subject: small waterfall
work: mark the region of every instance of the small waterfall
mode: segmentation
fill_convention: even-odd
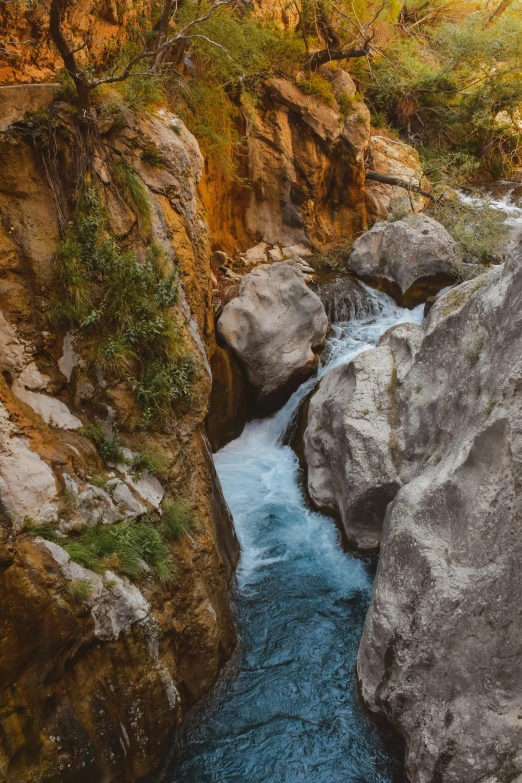
[[[335,277],[331,276],[325,277],[313,282],[310,286],[319,297],[323,304],[330,323],[339,323],[370,316],[378,312],[376,301],[369,295],[366,287],[350,276],[343,275]]]

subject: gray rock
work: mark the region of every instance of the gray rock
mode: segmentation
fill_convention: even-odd
[[[149,615],[149,605],[137,586],[133,585],[127,577],[121,577],[107,569],[102,576],[73,561],[65,550],[57,544],[37,537],[35,541],[41,549],[47,552],[59,566],[64,577],[71,583],[83,582],[90,589],[83,600],[90,608],[94,623],[96,637],[103,641],[116,640],[122,634],[128,633],[134,624],[146,621]]]
[[[462,250],[441,224],[424,214],[413,214],[392,223],[384,222],[376,223],[371,230],[363,234],[354,244],[346,263],[347,270],[381,288],[394,297],[401,306],[413,306],[456,280],[462,272]]]
[[[326,314],[320,299],[307,287],[298,265],[293,262],[277,262],[269,266],[261,265],[242,278],[238,296],[226,305],[218,322],[218,334],[234,352],[243,366],[259,402],[269,405],[282,398],[317,369],[318,358],[314,350],[324,343],[328,325]]]
[[[379,567],[359,652],[357,668],[363,699],[371,710],[384,714],[406,739],[406,777],[413,783],[486,783],[518,779],[522,774],[522,594],[521,563],[522,475],[522,260],[520,253],[501,268],[454,288],[437,300],[423,324],[408,341],[394,328],[381,340],[394,354],[397,367],[398,438],[400,449],[400,490],[386,513]]]
[[[307,468],[308,490],[313,501],[320,508],[340,515],[348,540],[359,549],[372,550],[378,546],[387,505],[392,500],[400,486],[396,465],[394,460],[396,451],[396,403],[392,386],[395,369],[393,356],[389,347],[384,347],[364,352],[347,365],[341,365],[327,374],[310,401],[307,426],[304,436],[304,449]]]

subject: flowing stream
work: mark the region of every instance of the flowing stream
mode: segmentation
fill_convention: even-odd
[[[397,755],[384,743],[382,734],[359,708],[354,677],[354,665],[371,590],[372,564],[343,552],[333,520],[309,510],[300,490],[298,460],[283,439],[301,402],[325,373],[374,345],[382,333],[394,323],[422,320],[422,306],[411,311],[398,308],[388,296],[369,290],[371,306],[354,321],[334,325],[327,344],[326,357],[318,376],[303,384],[280,411],[271,418],[250,423],[241,436],[215,455],[216,466],[233,515],[241,547],[234,604],[240,641],[238,649],[216,688],[183,721],[168,783],[396,783],[403,779]],[[522,237],[522,183],[502,180],[486,196],[491,205],[505,214],[512,242]],[[343,302],[332,302],[333,313],[343,313]],[[474,198],[460,192],[459,198],[473,204]]]
[[[497,181],[486,190],[483,195],[471,195],[460,190],[456,191],[459,199],[465,204],[473,206],[479,204],[488,204],[494,209],[505,215],[505,222],[509,230],[509,241],[514,244],[522,239],[522,178],[517,179],[507,179]]]
[[[283,444],[284,436],[301,402],[318,381],[316,377],[303,384],[280,411],[270,418],[249,423],[241,435],[215,455],[216,466],[234,518],[241,548],[234,607],[241,644],[216,689],[184,719],[169,780],[173,783],[359,783],[390,783],[401,779],[397,761],[385,749],[380,731],[359,709],[354,676],[354,665],[372,583],[371,564],[343,552],[333,520],[309,510],[300,491],[298,460],[290,447]],[[388,296],[369,290],[371,301],[370,312],[354,321],[333,326],[320,376],[375,344],[380,335],[394,323],[422,320],[422,306],[411,311],[398,308]]]

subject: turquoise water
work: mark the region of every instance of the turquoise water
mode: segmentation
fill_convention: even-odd
[[[359,710],[354,674],[357,651],[370,596],[372,578],[370,565],[342,551],[333,520],[309,510],[298,487],[299,467],[295,453],[281,442],[301,401],[318,381],[314,378],[303,385],[274,417],[250,423],[241,436],[214,456],[226,498],[233,514],[242,552],[238,569],[235,608],[240,645],[216,689],[184,719],[169,779],[170,783],[389,783],[401,779],[398,761],[386,752],[379,729]],[[373,313],[358,321],[334,326],[328,345],[328,357],[319,375],[371,347],[390,325],[403,321],[421,321],[422,306],[411,312],[397,307],[387,296],[372,292]]]

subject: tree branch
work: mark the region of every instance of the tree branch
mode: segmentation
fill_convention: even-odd
[[[368,56],[372,53],[370,45],[373,38],[373,34],[365,40],[361,48],[353,48],[342,50],[338,50],[326,49],[318,51],[312,53],[309,60],[309,67],[314,70],[320,66],[328,62]]]
[[[401,187],[411,192],[419,193],[421,195],[435,202],[437,201],[436,197],[431,193],[421,188],[420,186],[404,180],[398,177],[383,174],[370,170],[366,171],[366,180],[375,181],[384,184]]]

